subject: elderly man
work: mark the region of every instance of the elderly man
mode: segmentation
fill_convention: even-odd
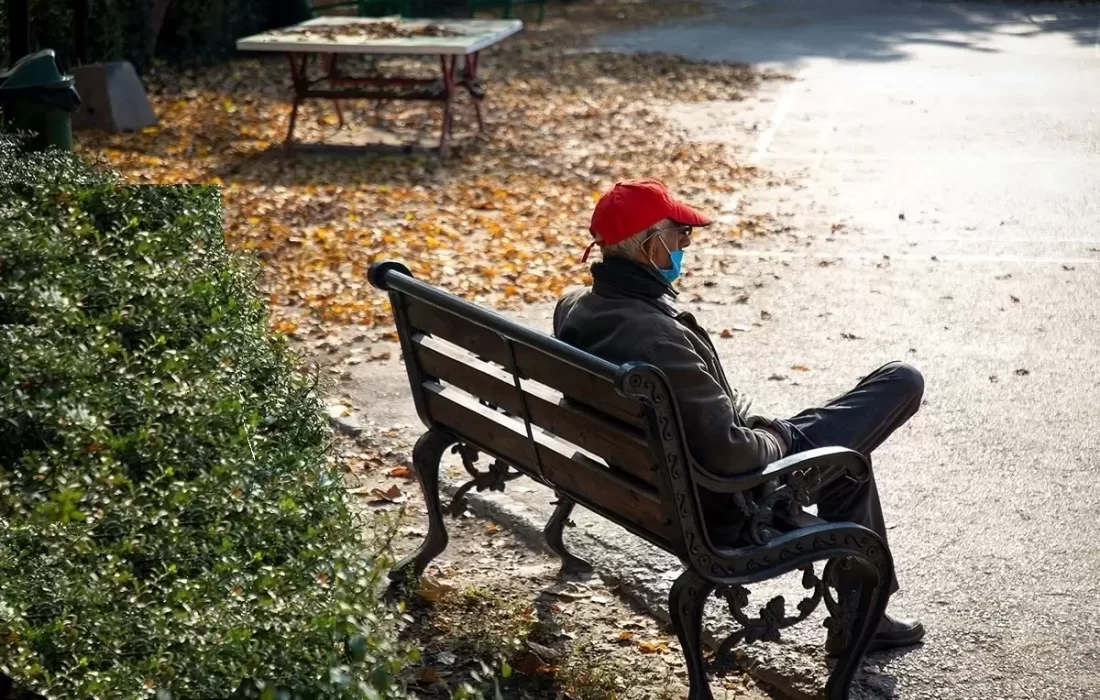
[[[615,363],[642,361],[653,364],[667,376],[680,410],[689,447],[696,461],[717,474],[736,474],[759,469],[787,455],[823,446],[844,446],[868,455],[917,411],[923,395],[923,376],[908,364],[894,362],[875,370],[850,391],[819,407],[810,408],[789,419],[771,417],[756,408],[746,394],[733,388],[726,378],[711,340],[690,313],[679,312],[672,303],[677,293],[672,285],[681,272],[685,249],[690,246],[692,228],[708,226],[712,220],[672,197],[660,181],[644,179],[619,182],[598,201],[589,226],[594,239],[584,257],[598,244],[603,260],[592,265],[593,287],[569,292],[557,304],[554,319],[555,334],[566,342]],[[825,483],[814,496],[820,518],[862,524],[886,539],[886,529],[874,478],[859,483],[847,476]],[[870,649],[877,650],[915,645],[925,635],[921,623],[885,616]],[[707,519],[721,518],[722,502],[718,494],[703,494]],[[897,590],[896,580],[891,583],[891,593]],[[838,651],[830,639],[830,652]]]

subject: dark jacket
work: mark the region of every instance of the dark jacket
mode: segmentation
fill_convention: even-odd
[[[756,470],[781,457],[781,448],[774,435],[758,428],[765,424],[780,434],[788,447],[793,441],[788,423],[755,413],[750,398],[729,386],[712,342],[690,313],[678,312],[673,305],[674,290],[653,268],[620,258],[611,258],[593,265],[593,288],[570,291],[559,300],[554,315],[554,334],[563,341],[616,364],[640,360],[658,367],[667,377],[678,404],[691,454],[704,468],[718,474],[736,474]]]

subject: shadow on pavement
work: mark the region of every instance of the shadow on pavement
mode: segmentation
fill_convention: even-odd
[[[824,3],[807,0],[763,0],[751,4],[723,2],[718,16],[675,23],[606,37],[599,43],[606,48],[624,51],[653,50],[654,46],[702,60],[722,60],[790,64],[809,59],[831,59],[865,61],[902,61],[910,58],[910,46],[929,45],[968,49],[980,53],[999,53],[996,40],[999,36],[1028,37],[1062,33],[1080,45],[1094,45],[1100,37],[1100,7],[1069,7],[1056,3],[1039,4],[1021,3],[892,0],[846,0]]]

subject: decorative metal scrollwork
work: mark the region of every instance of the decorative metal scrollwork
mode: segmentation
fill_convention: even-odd
[[[749,602],[749,590],[743,586],[718,587],[715,594],[724,600],[732,616],[740,627],[724,640],[717,651],[713,665],[716,673],[726,673],[733,669],[732,648],[740,642],[748,644],[758,641],[779,641],[781,630],[791,627],[807,619],[816,609],[823,598],[828,595],[827,584],[817,576],[813,564],[802,568],[801,586],[809,592],[796,606],[797,613],[788,615],[784,596],[776,596],[760,609],[758,617],[752,617],[744,611]]]
[[[855,614],[855,596],[835,597],[832,590],[837,587],[837,577],[850,566],[847,559],[836,559],[828,561],[818,578],[813,564],[802,567],[801,585],[808,592],[789,615],[784,596],[776,596],[761,608],[757,617],[751,617],[745,610],[749,603],[749,590],[742,585],[716,588],[715,594],[724,600],[732,616],[740,627],[728,636],[720,645],[711,664],[713,673],[725,675],[734,669],[733,648],[741,642],[749,644],[759,641],[779,642],[781,630],[789,628],[807,619],[819,606],[823,599],[830,614],[823,623],[842,648],[847,645]]]
[[[847,559],[833,559],[826,564],[822,577],[827,583],[824,592],[824,598],[829,615],[823,623],[828,631],[829,637],[833,639],[838,648],[844,648],[848,646],[851,640],[851,631],[857,615],[857,599],[855,595],[838,596],[834,598],[831,588],[840,589],[840,576],[851,569],[851,561]]]
[[[455,517],[464,512],[468,504],[465,496],[472,488],[480,492],[487,490],[492,491],[503,491],[507,482],[523,476],[520,472],[512,470],[510,466],[498,459],[493,461],[487,471],[479,471],[475,465],[480,456],[478,449],[465,443],[458,443],[451,448],[451,453],[460,455],[464,467],[472,478],[460,487],[447,507],[446,512]]]

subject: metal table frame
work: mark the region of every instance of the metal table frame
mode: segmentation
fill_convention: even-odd
[[[293,102],[284,147],[291,148],[299,107],[306,99],[330,99],[334,101],[340,129],[345,125],[340,99],[409,100],[444,103],[439,146],[441,156],[446,156],[452,143],[455,99],[461,88],[471,96],[474,105],[480,134],[487,133],[483,102],[486,91],[478,76],[481,51],[520,31],[522,24],[519,20],[442,20],[434,23],[469,32],[461,37],[417,37],[415,42],[392,39],[346,40],[307,40],[304,35],[280,35],[278,30],[239,40],[237,44],[239,50],[281,51],[286,54],[292,78]],[[399,76],[355,76],[342,73],[338,67],[340,54],[438,55],[442,79],[428,79]],[[367,18],[322,17],[305,22],[294,27],[372,22]],[[320,77],[310,77],[308,67],[312,54],[322,58],[322,70]],[[405,20],[412,25],[417,20]]]

